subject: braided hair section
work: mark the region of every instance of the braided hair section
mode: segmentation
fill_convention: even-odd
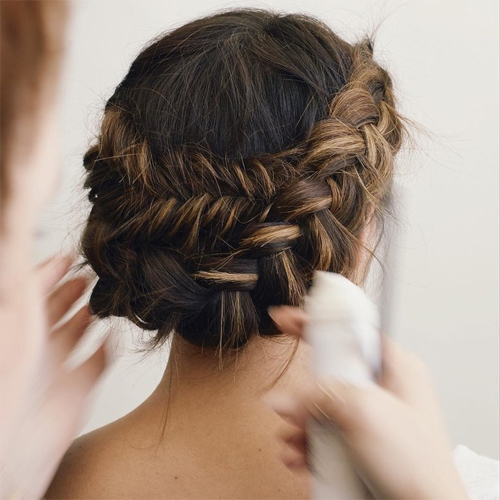
[[[159,151],[144,132],[133,106],[117,94],[108,102],[99,139],[85,155],[86,181],[92,208],[82,239],[82,252],[99,278],[90,300],[92,311],[100,317],[119,316],[127,318],[144,329],[155,331],[154,343],[162,343],[173,331],[195,345],[222,350],[237,349],[245,345],[252,335],[279,335],[267,313],[269,305],[301,305],[315,270],[334,271],[352,278],[358,265],[359,237],[371,214],[380,210],[390,190],[395,155],[401,146],[403,131],[402,119],[396,111],[391,80],[387,72],[374,61],[371,42],[365,41],[349,47],[344,82],[330,98],[324,114],[310,126],[306,135],[280,151],[244,156],[222,155],[203,144],[181,143]],[[287,20],[304,29],[304,18]]]

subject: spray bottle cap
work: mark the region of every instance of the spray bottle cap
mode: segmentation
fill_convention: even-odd
[[[305,308],[313,321],[321,320],[330,321],[348,321],[358,319],[368,322],[377,327],[379,323],[379,314],[375,304],[371,301],[363,290],[342,275],[330,272],[320,271],[316,271],[314,277],[313,284],[306,300]]]

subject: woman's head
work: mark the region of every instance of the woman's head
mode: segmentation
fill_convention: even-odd
[[[98,142],[85,154],[86,185],[93,206],[82,239],[82,251],[99,278],[91,296],[91,307],[98,316],[125,316],[143,328],[156,331],[155,342],[160,343],[173,331],[195,345],[230,350],[244,345],[253,334],[278,335],[267,313],[268,305],[301,305],[315,270],[335,271],[353,279],[359,275],[360,238],[369,223],[380,218],[390,193],[394,157],[402,142],[403,123],[395,108],[391,78],[373,59],[370,40],[350,45],[317,20],[301,15],[282,15],[264,11],[239,10],[217,14],[189,23],[156,40],[140,53],[108,102]]]

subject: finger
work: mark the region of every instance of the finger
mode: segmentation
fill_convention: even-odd
[[[278,456],[279,460],[288,468],[292,471],[302,471],[307,469],[307,463],[304,455],[293,450],[289,448],[283,448],[280,452]]]
[[[284,444],[300,454],[305,458],[307,453],[307,442],[305,429],[301,429],[295,428],[295,429],[283,431],[278,435],[278,439],[284,443]]]
[[[108,365],[110,360],[108,341],[106,339],[99,347],[86,361],[76,368],[75,368],[70,376],[70,384],[71,382],[76,386],[80,386],[84,392],[89,392],[102,374]]]
[[[84,278],[80,277],[67,281],[53,291],[47,298],[47,310],[49,325],[54,326],[69,310],[73,305],[82,295],[87,287],[88,281]]]
[[[282,332],[302,338],[304,329],[307,319],[307,315],[301,308],[290,306],[272,306],[268,308],[268,313],[276,325]]]
[[[438,392],[430,369],[421,358],[401,346],[385,335],[382,335],[382,354],[384,358],[383,370],[379,380],[379,384],[415,410],[422,418],[427,420],[436,430],[436,435],[442,436],[445,444],[451,445],[446,423]]]
[[[421,408],[422,403],[428,401],[427,396],[432,390],[433,383],[431,371],[427,365],[417,356],[399,345],[386,335],[381,334],[382,348],[383,370],[378,381],[380,385],[416,409]],[[424,400],[421,396],[425,396]]]
[[[284,462],[284,464],[291,472],[298,473],[307,472],[308,470],[308,466],[305,460],[295,460],[294,461],[290,461]]]
[[[64,376],[60,376],[47,396],[47,400],[43,410],[49,415],[53,426],[57,427],[57,432],[52,437],[52,441],[73,437],[77,430],[82,425],[82,419],[85,415],[85,405],[88,400],[88,396],[109,364],[110,357],[107,338],[94,353],[83,363],[74,369],[67,371]]]
[[[78,342],[83,336],[94,319],[90,312],[88,305],[86,305],[81,308],[66,322],[53,332],[50,338],[49,347],[52,359],[55,364],[64,361],[73,350]]]
[[[393,340],[388,336],[382,333],[381,336],[381,344],[382,356],[384,360],[384,368],[381,379],[381,383],[395,384],[393,388],[402,387],[415,379],[415,375],[424,374],[429,375],[429,370],[423,360],[413,353],[404,348]]]
[[[109,364],[111,358],[109,352],[108,340],[106,339],[90,357],[80,365],[68,372],[64,379],[61,379],[58,390],[58,398],[65,406],[73,404],[78,405],[83,402]]]
[[[286,422],[293,425],[301,427],[305,426],[305,423],[309,415],[306,407],[302,403],[299,397],[295,397],[289,394],[282,392],[274,391],[265,395],[261,400]]]
[[[38,276],[42,292],[45,295],[49,293],[66,274],[75,260],[74,256],[66,256],[62,257],[53,257],[40,264],[35,268],[35,272]]]
[[[373,383],[365,387],[356,386],[340,380],[328,378],[330,379],[318,379],[314,388],[302,402],[312,417],[321,422],[334,425],[340,431],[347,435],[363,433],[375,418],[379,418],[384,409],[390,407],[397,399],[386,390]]]

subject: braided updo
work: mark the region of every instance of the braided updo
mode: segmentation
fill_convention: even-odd
[[[373,60],[373,48],[369,38],[351,46],[316,19],[301,15],[282,15],[260,10],[238,10],[218,14],[191,22],[157,39],[139,54],[126,76],[107,103],[99,139],[85,155],[86,181],[92,208],[82,239],[83,255],[99,277],[90,300],[92,311],[100,317],[123,316],[145,329],[157,331],[153,342],[162,343],[172,331],[195,345],[226,350],[242,347],[253,334],[278,335],[267,313],[268,305],[301,305],[315,270],[335,271],[352,279],[358,266],[359,236],[371,217],[381,214],[390,191],[394,157],[401,145],[404,127],[395,106],[390,75]]]

